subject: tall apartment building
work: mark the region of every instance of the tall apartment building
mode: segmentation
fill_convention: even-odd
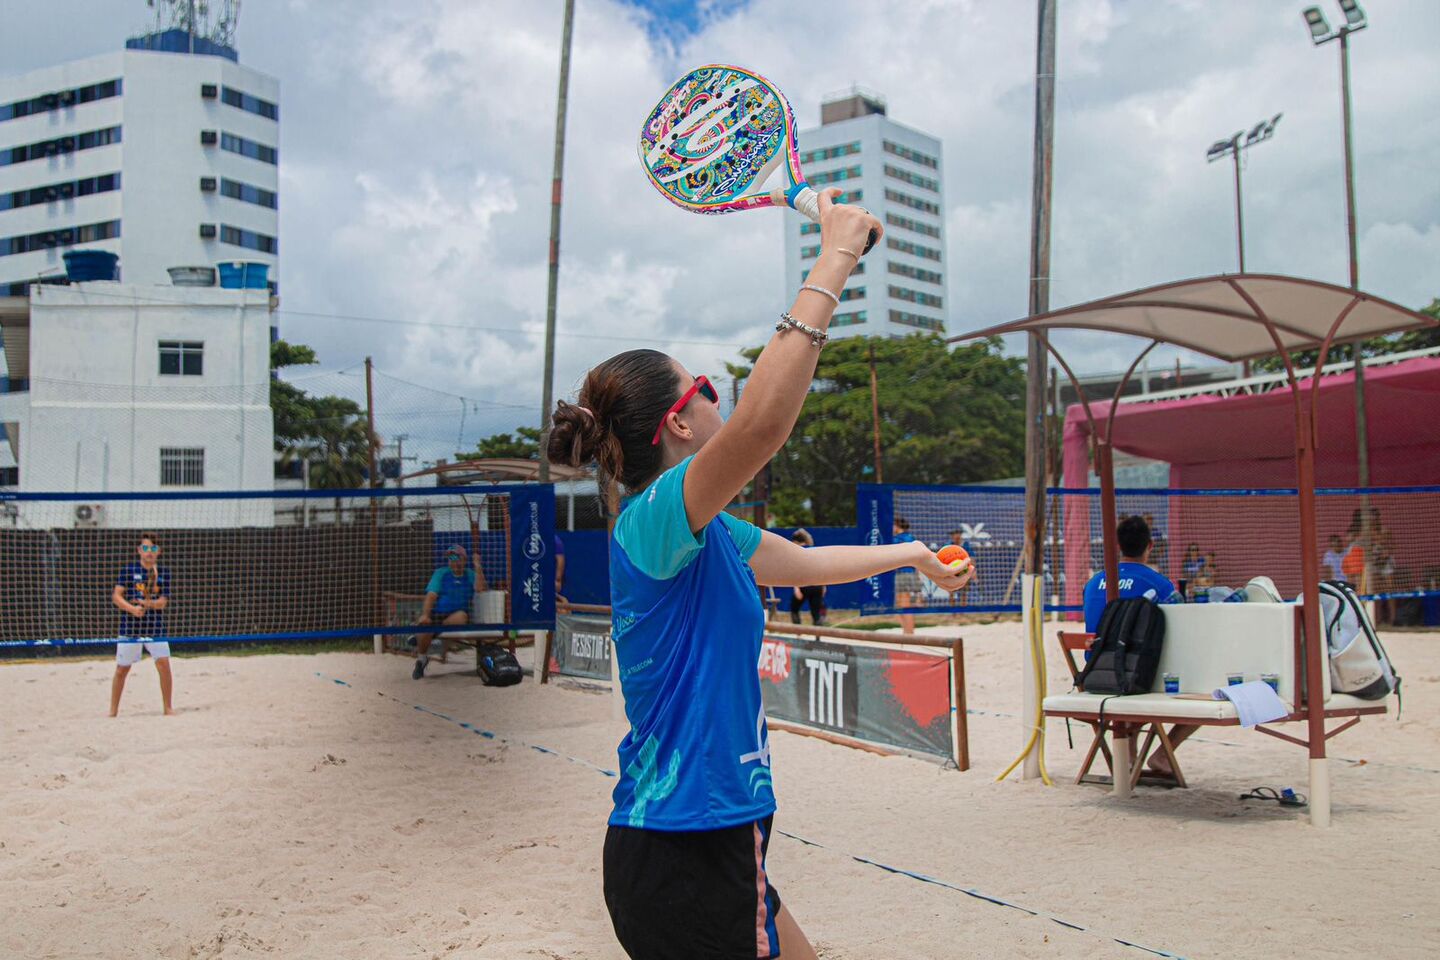
[[[131,284],[168,284],[167,267],[244,260],[265,262],[273,280],[278,262],[278,183],[279,81],[240,64],[235,50],[176,29],[130,40],[124,50],[0,78],[0,295],[22,295],[29,281],[64,274],[63,252],[76,246],[119,253],[122,281]]]
[[[830,336],[897,336],[946,330],[946,282],[941,141],[889,119],[883,100],[873,94],[855,91],[822,104],[822,126],[799,133],[802,167],[813,188],[838,187],[846,191],[840,200],[864,206],[886,223],[886,236],[861,262],[845,289],[830,328]],[[819,225],[793,215],[785,219],[787,298],[803,283],[819,252]]]

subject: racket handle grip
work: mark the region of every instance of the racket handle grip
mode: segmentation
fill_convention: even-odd
[[[819,203],[818,205],[819,195],[813,188],[806,186],[796,193],[791,204],[796,210],[814,222],[820,223]],[[876,232],[871,230],[862,254],[869,253],[878,238]]]

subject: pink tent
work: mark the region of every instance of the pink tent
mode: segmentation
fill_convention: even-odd
[[[1205,396],[1149,403],[1122,403],[1115,415],[1113,446],[1127,453],[1171,463],[1169,486],[1179,489],[1294,488],[1294,451],[1276,439],[1293,432],[1295,412],[1289,390],[1280,389],[1261,394]],[[1166,574],[1179,580],[1184,549],[1193,542],[1205,553],[1215,552],[1227,581],[1242,582],[1259,572],[1272,576],[1286,592],[1298,592],[1300,569],[1295,553],[1297,513],[1294,499],[1227,497],[1172,497],[1164,531],[1169,543]],[[1440,479],[1440,358],[1421,358],[1366,369],[1366,391],[1371,487],[1431,484]],[[1321,488],[1352,487],[1358,484],[1353,371],[1322,378],[1317,411],[1322,429],[1316,453],[1316,485]],[[1076,604],[1092,563],[1090,497],[1069,497],[1065,517],[1067,602]],[[1371,497],[1383,523],[1395,533],[1395,562],[1402,568],[1418,570],[1437,557],[1427,526],[1393,513],[1399,498]],[[1064,433],[1064,487],[1086,487],[1089,468],[1090,424],[1078,404],[1068,410]],[[1332,534],[1344,535],[1359,497],[1326,497],[1318,500],[1321,544]],[[1110,401],[1090,404],[1097,421],[1108,416]],[[1242,545],[1223,536],[1232,529],[1251,532]],[[1276,536],[1255,537],[1254,530],[1275,527]]]

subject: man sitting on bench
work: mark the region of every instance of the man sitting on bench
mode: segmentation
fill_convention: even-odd
[[[1117,539],[1123,560],[1118,564],[1119,598],[1147,597],[1158,603],[1178,602],[1182,600],[1173,583],[1164,575],[1148,565],[1153,544],[1150,528],[1141,516],[1128,516],[1117,524]],[[1102,569],[1088,581],[1082,594],[1086,631],[1092,634],[1096,631],[1107,602],[1105,575]],[[1168,759],[1163,751],[1155,751],[1149,762],[1150,768],[1160,775],[1172,776]],[[1175,746],[1199,729],[1196,725],[1178,724],[1171,727],[1170,736]]]
[[[467,567],[467,551],[462,545],[456,544],[448,548],[445,555],[447,566],[437,568],[430,578],[418,624],[427,625],[438,621],[446,625],[460,625],[468,622],[470,605],[476,589],[476,570]],[[417,642],[415,663],[412,672],[412,679],[422,679],[428,662],[428,651],[434,634],[420,633],[416,635]]]

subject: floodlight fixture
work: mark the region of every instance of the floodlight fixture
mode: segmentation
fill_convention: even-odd
[[[1304,10],[1302,14],[1310,30],[1312,42],[1317,45],[1331,38],[1331,29],[1322,11],[1317,7],[1310,7]]]
[[[1356,0],[1337,0],[1346,18],[1347,26],[1353,30],[1358,30],[1367,25],[1366,16]]]

